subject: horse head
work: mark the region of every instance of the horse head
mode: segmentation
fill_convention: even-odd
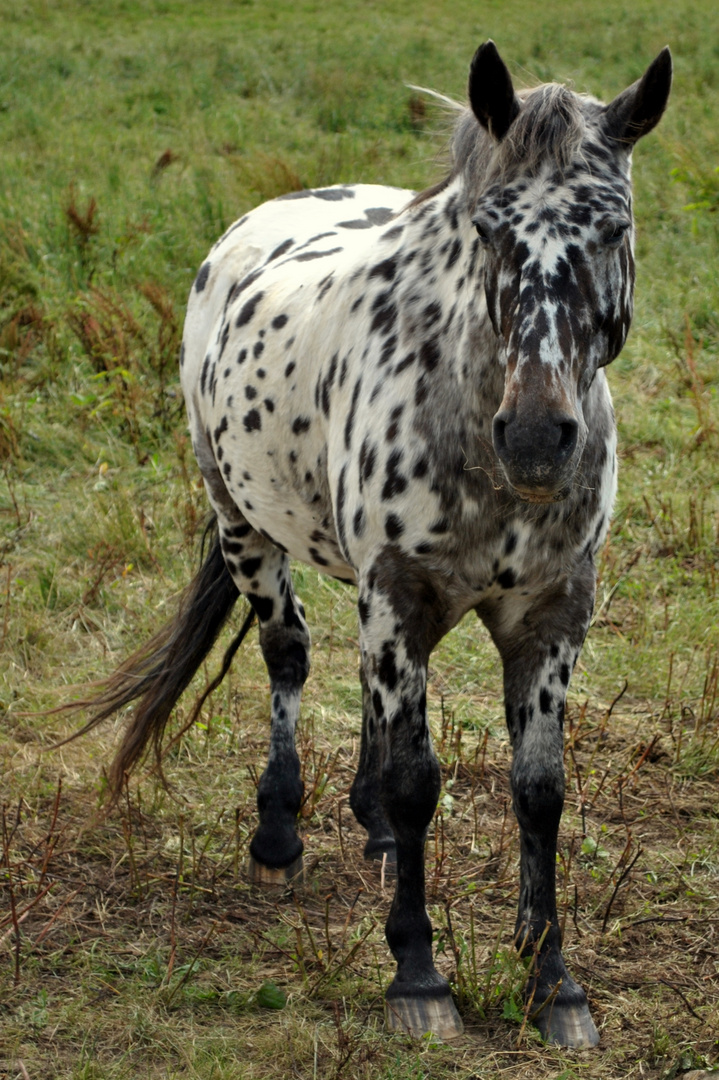
[[[564,499],[572,486],[587,440],[586,408],[591,406],[589,393],[598,370],[616,358],[624,344],[632,317],[634,280],[631,154],[635,142],[654,128],[664,111],[670,90],[672,69],[670,51],[665,47],[640,79],[606,105],[553,83],[516,93],[508,70],[491,40],[479,47],[470,67],[469,96],[472,113],[484,130],[475,133],[488,144],[482,178],[471,215],[485,254],[484,286],[489,314],[506,366],[504,396],[493,420],[493,446],[509,485],[520,498],[535,503]]]

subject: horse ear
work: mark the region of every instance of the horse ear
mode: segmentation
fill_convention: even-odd
[[[665,47],[650,65],[642,77],[620,94],[605,108],[604,125],[605,129],[610,136],[620,142],[633,146],[636,141],[652,130],[659,121],[666,107],[672,82],[672,60],[669,48]]]
[[[494,42],[490,39],[477,49],[470,66],[468,91],[471,108],[482,126],[498,141],[503,138],[520,110],[519,101],[515,93],[509,71],[500,56]]]

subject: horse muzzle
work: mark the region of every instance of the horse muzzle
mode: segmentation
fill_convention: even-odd
[[[565,412],[540,412],[520,415],[515,408],[501,408],[494,418],[492,435],[494,448],[508,482],[520,500],[536,503],[548,503],[562,500],[569,494],[586,437],[577,419]]]

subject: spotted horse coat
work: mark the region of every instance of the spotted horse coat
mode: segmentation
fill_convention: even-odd
[[[506,718],[513,749],[511,787],[522,842],[516,943],[534,958],[526,990],[535,1021],[546,1040],[583,1047],[599,1041],[584,994],[563,963],[555,896],[556,838],[564,798],[563,717],[567,687],[593,611],[596,556],[607,531],[616,485],[615,426],[604,367],[619,354],[630,326],[634,280],[630,163],[633,146],[662,117],[671,84],[671,56],[665,48],[642,77],[607,106],[554,84],[518,93],[492,41],[477,49],[469,75],[469,106],[457,117],[451,171],[442,183],[420,194],[368,184],[295,192],[261,206],[232,225],[203,262],[191,291],[182,346],[181,374],[193,445],[217,521],[217,536],[174,621],[112,677],[88,726],[135,696],[141,699],[113,768],[116,787],[151,739],[158,755],[166,719],[241,592],[256,615],[271,687],[270,755],[258,789],[259,826],[250,845],[254,880],[288,879],[301,868],[302,843],[295,829],[303,789],[294,739],[311,638],[289,574],[290,557],[358,586],[363,706],[360,760],[350,806],[368,834],[365,855],[396,859],[396,889],[385,930],[398,970],[386,994],[388,1023],[419,1035],[429,1028],[448,1038],[462,1029],[446,982],[434,968],[424,886],[424,842],[441,786],[426,719],[426,667],[433,646],[472,608],[489,629],[503,663]]]

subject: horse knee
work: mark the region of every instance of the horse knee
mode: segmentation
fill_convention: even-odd
[[[562,812],[564,800],[565,783],[563,767],[548,764],[543,768],[539,768],[535,765],[530,769],[522,768],[522,762],[515,761],[511,777],[514,811],[521,828],[533,833],[556,833]]]
[[[436,808],[441,788],[441,779],[439,765],[433,751],[427,746],[420,754],[392,755],[385,762],[380,773],[380,792],[381,802],[397,840],[406,833],[424,834],[431,821]]]

